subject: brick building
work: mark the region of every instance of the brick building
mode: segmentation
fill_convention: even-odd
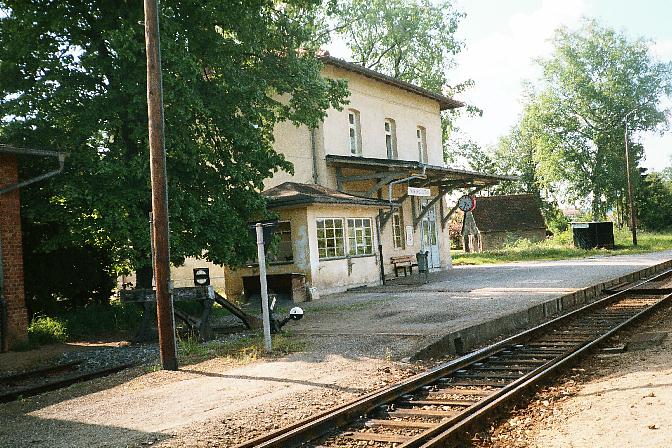
[[[21,222],[20,215],[20,189],[36,182],[44,180],[62,172],[67,154],[54,151],[48,151],[16,147],[0,144],[0,351],[4,351],[23,341],[27,338],[27,331],[28,319],[25,301]],[[19,157],[52,157],[58,159],[58,168],[30,179],[19,180]]]
[[[0,270],[2,278],[0,280],[0,294],[5,300],[7,321],[5,326],[6,334],[3,338],[3,351],[12,345],[23,340],[27,337],[27,313],[25,304],[20,209],[19,189],[0,194]],[[4,154],[0,152],[0,189],[18,183],[18,163],[16,155],[10,154]]]

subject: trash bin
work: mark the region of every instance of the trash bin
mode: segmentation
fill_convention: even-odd
[[[573,241],[575,247],[583,249],[602,248],[613,249],[614,245],[613,222],[573,222],[571,224],[573,235]]]
[[[430,252],[426,251],[424,252],[420,252],[416,253],[416,258],[418,266],[418,269],[419,273],[424,273],[425,275],[425,279],[427,279],[429,267],[428,269],[428,259],[429,253]]]

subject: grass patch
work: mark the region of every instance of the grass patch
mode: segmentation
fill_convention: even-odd
[[[574,247],[571,230],[557,234],[554,237],[538,243],[531,243],[525,240],[515,242],[502,249],[487,251],[480,253],[465,253],[460,250],[452,251],[453,265],[474,265],[511,262],[518,261],[545,260],[555,260],[587,257],[600,255],[605,256],[645,253],[672,249],[672,233],[638,232],[638,246],[632,246],[631,234],[627,229],[615,230],[615,248],[611,250],[605,249],[597,249],[585,250]]]
[[[265,354],[262,334],[256,334],[226,341],[211,341],[202,343],[193,338],[182,339],[178,341],[178,351],[180,364],[185,365],[193,364],[214,358],[224,358],[237,364],[246,364],[265,357],[276,357],[303,350],[305,349],[305,343],[292,338],[288,332],[272,335],[272,353]]]
[[[28,328],[28,347],[18,347],[21,349],[28,349],[42,345],[66,342],[67,336],[67,327],[61,320],[45,316],[40,316],[33,320]]]
[[[68,341],[86,340],[113,337],[126,337],[132,334],[139,327],[142,317],[141,307],[130,304],[123,304],[118,301],[114,301],[108,305],[92,305],[82,309],[77,309],[51,316],[34,316],[28,330],[28,345],[17,348],[25,350],[35,348],[42,345]]]

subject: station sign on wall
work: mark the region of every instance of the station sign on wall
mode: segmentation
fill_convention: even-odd
[[[425,188],[415,187],[408,186],[408,195],[411,196],[427,197],[431,196],[431,192],[429,188]]]

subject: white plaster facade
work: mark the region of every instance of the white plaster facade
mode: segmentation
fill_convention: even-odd
[[[337,173],[326,161],[328,155],[358,157],[351,154],[349,130],[349,113],[356,110],[359,120],[359,132],[362,158],[387,159],[385,120],[394,122],[394,141],[396,145],[396,160],[419,162],[421,157],[418,147],[418,129],[422,129],[422,137],[426,150],[424,164],[444,166],[441,126],[441,104],[437,100],[326,62],[322,73],[325,77],[348,80],[349,102],[342,110],[330,109],[320,126],[313,130],[287,122],[279,123],[275,130],[275,149],[294,165],[294,175],[281,171],[264,183],[267,190],[287,182],[321,185],[338,190]],[[375,228],[377,216],[380,208],[316,204],[278,210],[280,221],[290,221],[293,243],[294,263],[269,264],[268,275],[287,274],[291,273],[304,275],[307,287],[316,288],[320,296],[364,285],[381,284],[380,265],[382,261],[387,277],[394,276],[394,270],[389,258],[402,255],[414,255],[422,249],[423,224],[413,225],[414,208],[420,210],[420,198],[410,198],[401,204],[401,246],[395,248],[392,219],[380,229],[383,257],[381,261]],[[319,259],[316,223],[318,218],[369,218],[374,227],[373,253],[363,256],[344,256],[339,258]],[[226,296],[235,298],[243,293],[243,278],[259,275],[255,265],[234,270],[227,270]],[[447,229],[443,230],[439,222],[434,239],[439,249],[434,251],[433,269],[445,269],[451,266]],[[393,187],[394,199],[406,194],[407,184],[400,184]],[[361,189],[370,188],[371,182],[361,181]],[[378,195],[386,198],[387,188]],[[433,187],[432,194],[438,194],[437,188]],[[435,206],[437,217],[439,206],[438,202]],[[410,228],[413,237],[406,236]]]

